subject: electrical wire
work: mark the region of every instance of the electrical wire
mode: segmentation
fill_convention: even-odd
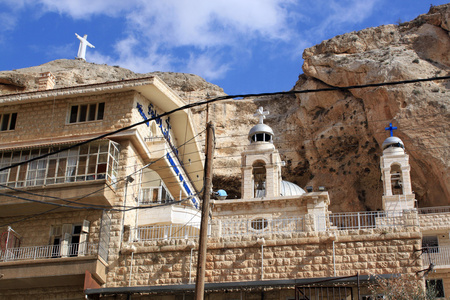
[[[127,175],[122,178],[117,179],[115,182],[111,183],[113,185],[119,182],[125,180],[129,176],[133,175],[138,172],[146,168],[164,158],[165,154],[157,159],[145,165],[139,169]],[[0,225],[0,227],[6,226],[33,218],[35,216],[39,216],[43,214],[53,212],[63,205],[55,205],[59,207],[55,207],[45,212],[26,217],[26,218],[13,222],[9,224]],[[79,205],[83,203],[79,203],[77,202],[96,193],[100,192],[106,188],[105,186],[95,191],[85,195],[75,200],[59,199],[60,200],[72,203],[75,203]],[[199,133],[178,147],[182,147],[184,144],[194,140],[198,136],[206,130],[204,130]],[[34,202],[38,201],[34,199],[29,199],[21,196],[22,200]],[[194,194],[194,196],[188,198],[191,199],[201,193],[200,192]],[[174,153],[174,149],[170,148],[171,153]],[[43,202],[43,204],[49,204],[49,202]],[[102,210],[109,210],[112,208],[104,209]],[[45,195],[40,195],[41,197],[45,197]],[[82,208],[80,207],[71,207],[74,208]],[[9,185],[5,187],[10,188]],[[196,182],[195,180],[190,182]],[[59,197],[53,197],[54,199]],[[142,208],[147,208],[146,206]],[[119,206],[122,207],[124,206]]]
[[[6,167],[0,168],[0,172],[6,170],[44,158],[48,156],[72,149],[109,136],[120,132],[128,130],[137,126],[171,114],[180,111],[202,105],[224,100],[231,99],[239,100],[238,98],[258,97],[280,95],[288,95],[310,93],[315,92],[340,91],[344,91],[352,89],[359,89],[363,88],[387,86],[420,82],[443,80],[450,79],[450,76],[443,76],[441,77],[436,77],[421,79],[416,79],[399,81],[358,85],[339,87],[333,87],[317,89],[311,89],[296,91],[294,90],[286,92],[263,93],[253,94],[228,95],[214,98],[209,100],[205,100],[182,106],[168,112],[163,113],[156,117],[144,120],[111,132],[103,134],[94,138],[89,139],[85,141],[77,143],[65,148],[61,148],[61,149],[14,164]],[[77,200],[83,199],[81,198]]]
[[[372,87],[390,86],[395,85],[430,81],[445,80],[450,79],[450,76],[442,76],[440,77],[436,77],[421,79],[417,79],[397,81],[390,82],[378,83],[340,87],[335,86],[327,88],[302,90],[298,91],[294,90],[286,92],[258,93],[254,94],[244,94],[221,96],[208,100],[204,100],[182,106],[167,112],[165,112],[156,117],[146,119],[141,121],[101,135],[75,144],[68,147],[26,160],[6,167],[0,168],[0,172],[8,169],[40,159],[52,155],[83,145],[87,144],[93,141],[99,140],[114,134],[131,129],[137,126],[172,114],[176,112],[211,103],[228,99],[240,100],[234,98],[259,97],[263,96],[284,95],[301,94],[317,92],[340,91],[344,91],[352,89],[358,89]]]

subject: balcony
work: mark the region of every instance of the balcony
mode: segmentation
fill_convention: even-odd
[[[423,250],[425,250],[422,255],[422,256],[424,267],[428,266],[432,263],[433,263],[436,269],[450,268],[450,246],[437,246],[435,247],[428,247]]]
[[[84,181],[86,182],[67,183],[54,185],[20,189],[16,190],[2,190],[2,195],[0,197],[0,216],[7,217],[32,214],[44,212],[59,205],[58,211],[64,211],[71,210],[86,204],[94,205],[113,206],[116,194],[114,188],[104,180]],[[38,195],[33,195],[29,193],[40,194]],[[68,203],[66,200],[73,201]]]
[[[81,256],[98,255],[98,243],[82,243],[80,244],[56,245],[35,246],[27,247],[9,248],[6,250],[0,250],[0,262],[14,261],[25,260],[31,260],[52,258],[71,257]]]
[[[413,211],[400,210],[398,211],[373,211],[359,212],[337,213],[332,213],[325,216],[318,216],[317,223],[326,225],[327,230],[356,230],[389,227],[395,227],[414,226],[418,224],[417,214]]]
[[[0,251],[0,265],[2,272],[2,282],[0,289],[5,288],[9,289],[41,287],[77,285],[83,286],[86,271],[90,272],[94,277],[98,283],[103,284],[106,279],[106,263],[99,255],[99,247],[98,243],[81,243],[79,244],[52,245],[10,248]]]
[[[159,241],[163,240],[186,239],[194,239],[199,238],[200,223],[189,223],[185,224],[179,224],[157,225],[146,226],[135,228],[133,230],[134,237],[134,241]]]
[[[2,192],[0,199],[1,217],[21,215],[32,213],[38,213],[49,209],[50,205],[44,204],[50,202],[64,205],[68,209],[70,205],[76,206],[80,203],[86,203],[110,206],[113,202],[115,182],[117,177],[119,148],[117,144],[111,141],[105,140],[77,147],[45,157],[35,161],[10,168],[0,172],[0,188]],[[64,147],[53,146],[35,149],[11,149],[7,151],[0,152],[0,166],[5,167],[37,157],[51,153]],[[64,201],[65,199],[77,202],[76,203]]]

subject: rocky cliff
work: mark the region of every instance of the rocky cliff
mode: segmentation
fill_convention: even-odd
[[[352,211],[381,208],[382,185],[379,164],[381,152],[380,145],[388,135],[383,129],[391,122],[399,128],[396,133],[404,142],[410,156],[412,183],[420,206],[449,205],[450,194],[449,111],[450,80],[361,89],[243,99],[236,101],[222,101],[209,106],[209,117],[216,123],[217,145],[215,164],[215,187],[227,190],[231,197],[239,197],[240,175],[240,152],[247,143],[247,132],[257,121],[252,116],[258,106],[262,106],[271,113],[265,122],[275,130],[275,143],[287,165],[283,169],[283,177],[302,186],[324,186],[330,191],[332,211]],[[300,90],[364,84],[448,75],[450,70],[450,4],[431,8],[428,14],[422,15],[410,22],[367,29],[338,36],[304,51],[303,71],[292,90]],[[57,60],[40,66],[17,70],[0,72],[0,94],[33,90],[37,88],[36,78],[40,72],[51,71],[57,78],[56,88],[72,85],[93,83],[154,75],[158,75],[187,101],[191,103],[209,97],[224,95],[223,90],[195,75],[189,74],[156,72],[144,74],[138,74],[116,66],[98,65],[78,60]],[[206,107],[198,107],[192,111],[199,131],[205,127]]]

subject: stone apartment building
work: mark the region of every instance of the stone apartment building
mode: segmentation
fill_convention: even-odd
[[[181,110],[166,117],[164,113],[183,106],[183,102],[157,77],[128,80],[52,90],[52,74],[43,74],[41,91],[0,96],[1,129],[0,162],[0,199],[1,259],[0,298],[15,299],[192,299],[196,272],[199,223],[199,194],[203,184],[203,158],[189,112]],[[273,141],[274,131],[262,121],[267,113],[261,107],[256,114],[260,122],[249,130],[249,143],[241,157],[242,199],[227,199],[223,191],[218,192],[210,213],[205,292],[207,299],[358,299],[369,299],[368,283],[373,282],[373,275],[386,278],[400,274],[411,274],[438,288],[440,297],[450,297],[450,207],[418,209],[411,186],[409,159],[402,141],[392,135],[382,145],[383,153],[380,164],[384,194],[382,199],[383,211],[338,213],[329,212],[330,197],[323,187],[303,189],[281,178],[282,161]],[[45,153],[53,153],[47,157],[17,166],[13,165]],[[138,121],[145,124],[127,128]],[[121,129],[113,135],[101,136]]]
[[[167,224],[185,224],[188,220],[196,221],[199,202],[197,191],[201,190],[203,175],[203,159],[189,112],[181,110],[166,117],[160,115],[184,105],[183,101],[157,77],[152,77],[57,89],[52,89],[54,76],[46,72],[39,78],[41,90],[0,96],[1,131],[0,158],[0,224],[1,236],[0,299],[48,299],[48,294],[63,299],[84,298],[84,285],[100,287],[111,279],[111,268],[121,258],[126,240],[126,228],[156,223]],[[41,159],[4,169],[17,163],[52,153]],[[147,210],[134,208],[148,207],[156,204],[160,206]],[[140,126],[129,127],[138,122],[146,122]],[[86,141],[104,135],[95,141]],[[119,130],[115,135],[107,135]]]

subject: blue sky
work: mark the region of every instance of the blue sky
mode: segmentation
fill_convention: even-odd
[[[303,50],[337,35],[370,27],[412,20],[420,14],[428,12],[430,4],[439,5],[448,1],[428,0],[240,0],[13,0],[0,0],[0,70],[9,70],[35,66],[60,58],[73,59],[77,54],[79,42],[74,33],[87,36],[96,49],[87,48],[86,60],[93,63],[116,65],[141,73],[163,71],[194,73],[220,86],[229,94],[287,91],[293,87],[301,70]]]

